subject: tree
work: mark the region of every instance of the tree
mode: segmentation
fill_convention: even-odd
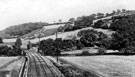
[[[0,43],[3,43],[3,40],[0,36]]]
[[[70,18],[69,21],[70,23],[74,23],[75,19],[74,18]]]
[[[56,47],[53,46],[54,40],[50,38],[46,40],[42,40],[40,43],[40,48],[42,51],[44,55],[55,55],[54,48]]]
[[[72,31],[73,27],[71,24],[68,23],[64,25],[64,31]]]
[[[97,13],[97,18],[103,18],[104,17],[104,13]]]
[[[122,12],[125,13],[126,11],[126,9],[122,9]]]
[[[90,17],[94,19],[96,19],[96,14],[91,14]]]
[[[118,14],[122,11],[120,9],[117,9],[117,14]]]
[[[16,43],[15,41],[15,46],[19,47],[19,49],[22,44],[22,42],[21,38],[17,38]]]
[[[112,15],[116,14],[116,11],[114,9],[111,14]]]
[[[79,27],[80,28],[88,27],[92,25],[91,24],[94,22],[92,21],[96,18],[93,16],[81,16],[83,17],[78,17],[76,21],[75,22],[75,26]]]
[[[96,40],[97,42],[97,36],[98,32],[93,30],[88,30],[90,29],[86,30],[82,30],[78,33],[78,37],[80,37],[80,40],[82,44],[85,44],[83,45],[88,47],[89,46],[93,46],[95,42]]]
[[[77,48],[77,49],[81,49],[85,46],[79,41],[78,40],[76,44]]]
[[[63,47],[63,45],[62,38],[57,38],[54,42],[53,44],[55,48],[55,54],[58,55],[56,56],[61,55],[61,50]]]
[[[58,23],[62,23],[62,20],[60,19],[59,18]]]
[[[99,20],[94,24],[94,28],[102,28],[100,27],[104,24],[103,20]]]
[[[59,32],[64,32],[65,29],[64,26],[60,26],[57,30]]]
[[[29,49],[33,46],[32,45],[31,41],[28,41],[27,49]]]
[[[94,42],[97,41],[97,37],[94,33],[90,33],[88,34],[84,34],[80,39],[80,41],[85,45],[83,46],[89,47],[90,46],[94,46]]]

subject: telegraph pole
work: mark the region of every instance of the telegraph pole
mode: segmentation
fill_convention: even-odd
[[[38,50],[39,53],[40,48],[39,50],[40,46],[40,33],[38,39],[39,37],[39,41]]]
[[[57,62],[58,64],[58,47],[56,45],[56,52],[57,54],[56,53]],[[58,29],[56,32],[56,41],[58,37]]]

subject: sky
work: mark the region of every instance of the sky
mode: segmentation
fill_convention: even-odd
[[[33,22],[46,22],[51,23],[60,19],[62,19],[62,21],[68,21],[69,18],[74,18],[85,15],[87,16],[88,15],[99,12],[103,13],[112,12],[112,10],[121,9],[134,10],[135,8],[135,1],[133,0],[0,0],[0,30],[2,30],[10,26],[16,25],[24,23]]]

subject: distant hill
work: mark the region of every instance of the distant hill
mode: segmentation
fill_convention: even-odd
[[[64,26],[66,24],[64,23],[61,23],[57,24],[50,24],[52,25],[49,24],[48,26],[44,26],[42,29],[38,29],[31,32],[27,34],[22,36],[22,38],[29,39],[27,38],[32,39],[37,38],[39,35],[40,33],[40,37],[45,37],[55,34],[57,30],[60,26]]]
[[[0,37],[6,38],[10,38],[15,37],[22,36],[31,32],[35,30],[40,29],[44,26],[45,26],[49,23],[41,22],[33,22],[35,23],[29,22],[31,23],[26,23],[22,24],[9,27],[4,30],[0,31]]]
[[[10,38],[11,36],[10,35],[5,33],[5,30],[1,30],[3,31],[0,31],[0,37],[5,38]]]
[[[102,27],[103,25],[103,27],[107,25],[108,27],[111,23],[112,17],[123,16],[128,15],[135,14],[135,11],[125,11],[127,12],[113,13],[112,13],[108,15],[104,15],[100,17],[97,17],[101,15],[99,15],[93,14],[89,16],[85,16],[79,17],[76,19],[73,18],[69,19],[69,21],[68,22],[54,23],[49,24],[45,22],[37,22],[31,23],[33,22],[21,24],[12,26],[8,28],[7,28],[4,30],[0,31],[0,37],[7,38],[9,38],[21,36],[23,38],[34,38],[38,36],[39,34],[43,34],[40,36],[44,37],[55,34],[57,29],[61,26],[65,26],[63,27],[64,31],[63,29],[64,32],[71,31],[83,28],[92,27],[96,28],[94,27],[96,26],[92,26],[96,23],[99,22],[98,24],[96,25],[99,26],[103,23],[104,24],[100,26]],[[69,22],[74,22],[74,26],[76,27],[73,27],[70,25],[67,23],[71,23]],[[64,25],[67,24],[69,25]],[[100,22],[98,21],[102,21]]]
[[[93,29],[99,32],[104,32],[102,33],[109,35],[107,36],[111,37],[112,33],[115,33],[115,30],[113,30],[109,29],[110,25],[114,22],[112,21],[113,19],[119,17],[117,18],[121,17],[128,16],[135,14],[135,11],[130,10],[132,11],[130,11],[122,12],[114,14],[107,16],[105,16],[101,18],[97,18],[93,20],[92,24],[87,27],[85,24],[87,24],[90,22],[84,22],[90,19],[87,19],[87,17],[89,18],[88,16],[82,17],[80,17],[74,21],[80,23],[78,24],[74,24],[74,26],[83,26],[85,27],[74,29],[73,28],[72,26],[69,31],[65,31],[61,33],[58,33],[58,38],[67,39],[69,39],[73,37],[76,37],[77,33],[81,30],[89,29]],[[44,40],[49,38],[54,39],[56,38],[56,35],[53,35],[54,32],[55,34],[55,30],[48,30],[48,32],[44,32],[43,34],[47,34],[51,32],[52,33],[49,37],[49,35],[47,36],[42,37],[40,40]],[[31,42],[35,43],[39,41],[39,39],[37,38],[33,39],[31,39]],[[38,34],[36,32],[37,36],[39,34],[41,34],[42,36],[42,33],[38,33]],[[70,26],[69,24],[68,26]],[[65,25],[64,27],[66,27]]]

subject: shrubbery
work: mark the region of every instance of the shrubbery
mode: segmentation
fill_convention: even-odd
[[[106,49],[104,48],[99,48],[98,51],[99,56],[100,55],[104,55],[106,53]]]
[[[86,50],[84,51],[79,55],[84,56],[90,55],[89,51]]]
[[[13,46],[9,47],[5,45],[6,46],[0,46],[0,55],[7,56],[20,56],[22,51],[23,50],[15,46]]]
[[[112,37],[112,38],[108,40],[103,40],[99,42],[102,44],[99,44],[105,47],[105,48],[115,50],[119,50],[120,52],[121,53],[126,54],[135,53],[134,49],[135,51],[135,25],[134,27],[135,23],[135,15],[127,15],[129,16],[125,16],[113,17],[112,22],[110,26],[110,30],[111,29],[117,32],[113,33],[111,37]]]
[[[107,35],[101,32],[98,32],[94,30],[88,30],[90,29],[86,30],[83,30],[78,33],[78,37],[81,37],[80,40],[82,44],[84,44],[85,47],[91,47],[95,45],[97,45],[95,44],[99,41],[103,41],[102,40],[107,38]]]
[[[94,31],[96,30],[91,30],[87,29],[89,30],[83,30],[78,33],[78,37],[79,37],[81,38],[77,40],[77,39],[62,40],[61,38],[57,38],[56,40],[50,39],[45,40],[41,41],[40,46],[40,48],[43,52],[43,54],[48,55],[56,55],[58,51],[59,52],[64,51],[69,51],[75,49],[81,49],[85,47],[91,47],[97,44],[95,43],[97,42],[107,38],[107,35],[103,34],[105,33]]]
[[[15,43],[14,45],[7,45],[1,44],[0,47],[0,55],[7,56],[18,56],[22,55],[21,51],[22,53],[21,44],[22,46],[22,42],[20,38],[18,38]]]

